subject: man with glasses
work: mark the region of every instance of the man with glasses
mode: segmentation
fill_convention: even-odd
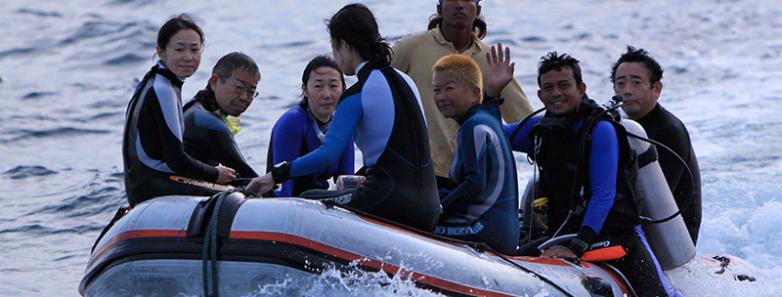
[[[257,64],[247,55],[238,52],[234,52],[221,57],[214,67],[205,89],[198,92],[192,101],[188,102],[184,108],[184,118],[185,124],[184,141],[185,151],[191,156],[201,161],[214,166],[220,164],[235,169],[238,178],[246,178],[257,177],[256,173],[247,163],[234,139],[234,135],[239,132],[239,117],[249,106],[257,95],[256,89],[260,79],[260,74]]]

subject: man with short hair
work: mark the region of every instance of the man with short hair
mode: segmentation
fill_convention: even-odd
[[[486,54],[490,47],[480,40],[486,35],[486,24],[480,16],[481,7],[478,0],[439,0],[437,6],[437,14],[431,19],[428,31],[413,33],[394,43],[394,59],[392,63],[394,67],[408,74],[414,81],[420,92],[425,117],[427,122],[430,148],[435,171],[439,184],[446,184],[453,155],[456,132],[458,128],[456,122],[446,119],[437,109],[432,91],[432,67],[439,58],[451,54],[464,54],[475,60],[484,74],[487,70]],[[500,89],[501,93],[496,94],[504,99],[501,109],[502,117],[508,122],[518,121],[531,112],[531,107],[518,81],[512,80],[506,88]]]
[[[675,116],[660,105],[658,101],[663,85],[661,81],[663,72],[659,64],[643,49],[636,49],[629,45],[626,52],[616,62],[612,67],[611,78],[615,93],[623,98],[623,109],[630,119],[637,121],[645,130],[649,138],[659,142],[673,150],[685,162],[692,172],[692,176],[685,170],[685,166],[671,152],[666,149],[658,147],[659,161],[667,182],[679,208],[694,245],[697,241],[701,219],[701,184],[698,161],[692,146],[688,132],[684,124]]]
[[[672,288],[647,242],[640,223],[632,170],[632,153],[623,126],[605,112],[603,108],[586,96],[586,85],[583,81],[578,60],[566,54],[559,55],[555,52],[551,52],[542,58],[538,68],[539,97],[547,110],[544,116],[533,117],[522,125],[517,135],[512,134],[521,123],[506,126],[505,131],[514,150],[526,152],[541,174],[536,194],[547,199],[547,226],[546,235],[553,238],[564,234],[575,234],[575,236],[545,248],[542,252],[543,257],[579,258],[596,243],[621,246],[615,254],[602,260],[611,261],[627,278],[638,296],[674,296],[678,293]]]
[[[247,163],[234,139],[234,135],[239,132],[239,116],[249,107],[256,95],[256,89],[260,79],[260,73],[257,65],[249,56],[238,52],[234,52],[221,57],[214,67],[205,89],[198,92],[191,101],[184,106],[184,119],[185,123],[184,140],[185,149],[188,154],[201,161],[213,165],[221,164],[236,169],[237,177],[246,178],[257,177],[256,173]]]
[[[483,242],[503,254],[511,254],[515,252],[519,235],[517,181],[515,162],[508,143],[503,133],[496,102],[482,103],[483,94],[482,90],[483,82],[481,71],[477,63],[469,56],[458,54],[452,54],[439,59],[433,67],[433,86],[434,100],[442,115],[459,123],[460,127],[456,139],[456,152],[450,174],[450,181],[456,186],[452,190],[440,188],[440,197],[443,213],[434,229],[434,233],[464,240]],[[495,53],[494,59],[498,65],[501,61],[509,63],[509,59],[498,58]],[[512,77],[512,73],[502,72],[507,77]]]

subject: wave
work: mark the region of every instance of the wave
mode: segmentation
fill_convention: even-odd
[[[43,166],[39,166],[17,166],[2,173],[6,176],[11,179],[24,179],[30,177],[35,177],[52,175],[58,173],[57,171],[51,170]]]
[[[66,137],[87,135],[94,134],[105,134],[112,133],[112,130],[102,129],[91,129],[68,127],[60,127],[56,128],[46,129],[41,130],[21,129],[11,131],[7,134],[16,135],[8,139],[0,139],[0,144],[10,144],[18,141],[32,139],[39,139],[57,137]]]

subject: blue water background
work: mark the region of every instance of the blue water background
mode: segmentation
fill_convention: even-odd
[[[270,128],[279,115],[299,100],[301,70],[313,56],[331,52],[323,21],[348,1],[303,0],[289,1],[137,1],[109,0],[37,1],[7,0],[0,2],[0,296],[74,296],[93,242],[118,207],[126,204],[122,180],[121,140],[124,112],[135,83],[153,63],[155,32],[168,17],[183,12],[191,13],[206,32],[206,46],[199,71],[185,83],[183,95],[188,98],[204,85],[217,58],[231,51],[244,51],[257,61],[262,71],[261,95],[242,118],[243,131],[236,138],[254,168],[264,168]],[[536,65],[540,57],[553,49],[580,58],[590,96],[604,103],[613,94],[608,71],[628,43],[649,50],[665,68],[661,103],[687,124],[700,164],[703,183],[703,224],[697,253],[725,252],[750,260],[773,279],[782,280],[782,83],[782,6],[779,1],[546,1],[491,0],[482,2],[489,27],[488,43],[501,42],[512,47],[517,77],[535,107],[541,106],[536,96]],[[363,1],[377,13],[382,33],[392,40],[414,31],[424,30],[436,1],[376,1]],[[518,163],[522,180],[529,177],[530,167]]]

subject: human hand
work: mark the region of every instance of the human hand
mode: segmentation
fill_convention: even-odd
[[[265,175],[253,178],[250,182],[245,189],[256,196],[256,197],[260,197],[264,193],[270,191],[276,184],[273,179],[271,173],[268,173]]]
[[[510,61],[510,49],[506,47],[503,54],[503,47],[501,43],[498,43],[496,47],[492,45],[491,51],[486,53],[488,65],[486,76],[486,94],[490,97],[498,97],[504,88],[513,78],[515,63]]]
[[[216,182],[218,184],[227,184],[234,180],[236,177],[236,172],[232,168],[226,167],[222,165],[219,165],[216,167],[218,171],[218,178]]]
[[[568,248],[560,245],[553,245],[544,250],[541,257],[552,258],[578,258],[574,252]]]

